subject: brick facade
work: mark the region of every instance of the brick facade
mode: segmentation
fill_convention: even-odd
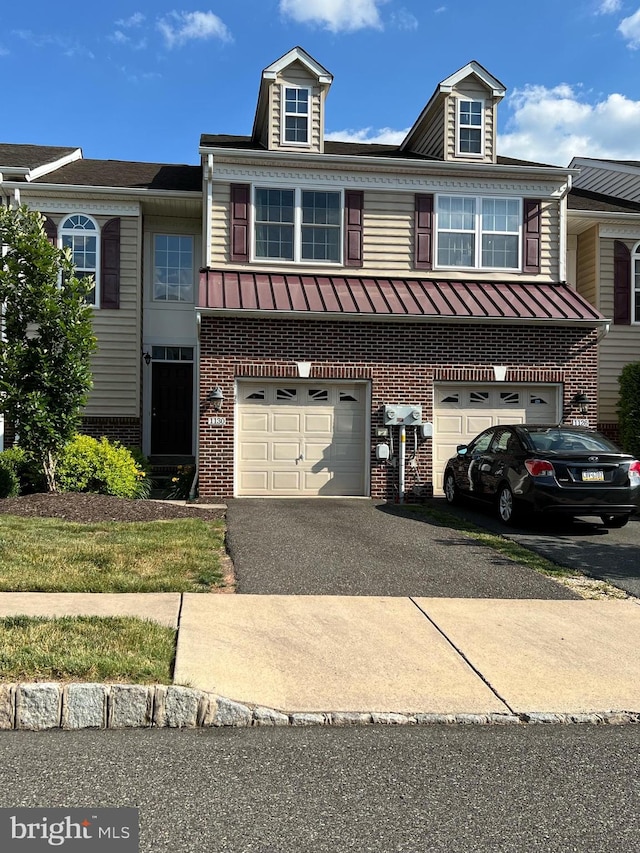
[[[596,426],[597,375],[596,330],[580,327],[405,323],[309,320],[204,316],[201,329],[200,412],[200,498],[230,498],[233,494],[234,454],[234,381],[242,377],[298,378],[296,362],[311,361],[311,378],[335,380],[367,380],[371,386],[371,497],[393,501],[397,471],[375,459],[375,429],[383,424],[382,407],[386,403],[422,404],[424,420],[433,420],[433,381],[464,382],[494,382],[493,365],[509,365],[505,382],[562,383],[566,412],[575,393],[583,392],[591,399],[592,427]],[[420,440],[415,467],[407,469],[407,492],[417,483],[430,488],[432,439]],[[217,384],[222,388],[225,400],[220,415],[227,419],[225,426],[209,426],[206,418],[212,414],[205,396]]]
[[[141,423],[139,418],[125,417],[84,417],[81,424],[80,432],[98,439],[104,436],[111,441],[117,441],[128,447],[142,447]]]

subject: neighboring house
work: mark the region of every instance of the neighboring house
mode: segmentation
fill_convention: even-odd
[[[95,326],[100,345],[94,361],[95,385],[85,415],[84,429],[140,445],[158,461],[198,460],[200,497],[342,495],[394,499],[402,491],[426,494],[441,490],[443,465],[458,445],[493,423],[532,421],[546,424],[583,417],[575,398],[582,393],[594,401],[587,418],[596,425],[597,345],[607,322],[567,281],[567,196],[574,170],[497,157],[497,114],[505,86],[474,61],[441,82],[400,146],[325,141],[325,108],[333,76],[301,48],[294,48],[263,71],[251,136],[204,135],[201,140],[202,167],[83,160],[80,150],[0,144],[0,193],[6,204],[24,202],[44,213],[49,239],[72,246],[79,270],[96,275]]]
[[[433,438],[411,424],[406,429],[406,488],[426,493],[441,488],[443,465],[456,446],[491,424],[516,421],[555,422],[581,415],[572,401],[580,393],[597,398],[597,340],[604,327],[604,318],[566,283],[566,198],[572,171],[497,157],[496,148],[497,109],[506,89],[476,61],[442,81],[400,146],[325,141],[325,108],[332,75],[301,49],[297,47],[263,70],[252,136],[203,135],[201,143],[204,182],[205,264],[200,283],[200,495],[207,498],[249,495],[360,495],[391,499],[398,494],[400,428],[385,426],[384,405],[422,407],[414,422],[433,422]],[[388,461],[376,446],[392,443]],[[595,406],[588,419],[595,425]]]
[[[595,306],[611,323],[608,333],[599,343],[599,359],[598,428],[617,439],[618,435],[618,418],[617,409],[619,394],[618,378],[625,363],[640,361],[640,161],[610,161],[587,158],[574,158],[570,166],[580,170],[573,182],[573,188],[568,199],[568,234],[569,266],[576,270],[570,280],[575,282],[579,293]]]
[[[0,144],[0,195],[6,204],[23,203],[45,214],[45,231],[53,243],[71,247],[78,272],[94,276],[96,285],[91,297],[98,348],[93,360],[94,387],[84,413],[83,430],[95,436],[104,435],[141,448],[149,455],[193,458],[195,451],[194,399],[196,383],[193,359],[197,344],[194,311],[195,288],[202,247],[202,179],[200,167],[83,159],[81,149]]]

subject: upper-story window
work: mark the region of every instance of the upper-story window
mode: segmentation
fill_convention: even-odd
[[[342,231],[342,201],[341,192],[257,187],[254,194],[255,228],[254,257],[261,260],[302,262],[300,261],[339,263],[341,259]]]
[[[193,246],[193,236],[155,234],[154,239],[153,289],[153,298],[158,301],[193,302],[194,297]]]
[[[283,141],[289,143],[308,144],[310,136],[309,126],[310,114],[310,90],[306,88],[290,87],[284,87],[284,108]]]
[[[521,199],[465,196],[442,196],[437,197],[436,212],[436,252],[437,266],[455,268],[519,269],[520,264],[521,214]]]
[[[457,154],[482,155],[483,151],[482,137],[483,123],[483,102],[474,100],[460,100],[458,102],[458,119]]]
[[[99,278],[98,274],[99,266],[99,228],[93,219],[83,214],[74,214],[69,216],[61,223],[60,236],[62,247],[70,249],[73,262],[75,266],[75,273],[78,278],[93,277],[95,285],[87,295],[86,300],[93,305],[99,305]]]

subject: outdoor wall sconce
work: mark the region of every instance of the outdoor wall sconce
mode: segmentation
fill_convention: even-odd
[[[147,351],[143,353],[142,357],[148,367],[152,359],[152,357],[149,351]]]
[[[579,409],[581,414],[586,415],[588,410],[588,407],[590,402],[586,395],[582,392],[578,392],[572,399],[572,406]]]
[[[209,392],[207,400],[211,402],[212,406],[215,411],[221,411],[224,397],[221,387],[217,386]]]

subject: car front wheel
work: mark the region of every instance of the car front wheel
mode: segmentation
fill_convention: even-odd
[[[600,516],[605,527],[610,529],[623,528],[628,522],[630,517],[627,513],[626,515],[606,515]]]
[[[498,501],[497,506],[500,519],[506,524],[510,524],[514,523],[516,512],[515,502],[513,493],[509,486],[505,484],[500,487],[498,494]]]
[[[453,473],[450,471],[445,472],[444,487],[445,497],[448,504],[453,505],[459,502],[460,497]]]

